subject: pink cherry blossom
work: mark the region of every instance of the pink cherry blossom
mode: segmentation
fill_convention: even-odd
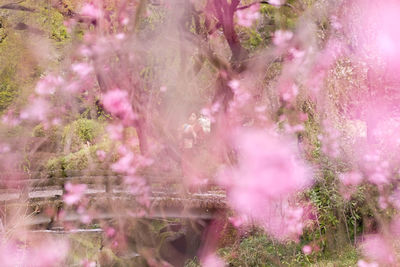
[[[132,107],[131,106],[129,102],[129,97],[127,91],[122,90],[118,89],[116,89],[109,91],[103,95],[103,103],[106,110],[114,114],[117,114],[127,112],[125,111]]]
[[[80,221],[85,224],[90,224],[92,221],[92,217],[88,214],[82,214],[80,218]]]
[[[345,23],[346,34],[352,35],[352,38],[357,39],[357,55],[364,60],[369,63],[371,67],[377,70],[380,68],[379,63],[382,60],[386,66],[385,71],[385,76],[389,77],[396,78],[398,68],[400,65],[400,53],[397,48],[400,41],[400,31],[397,23],[400,12],[400,5],[398,1],[394,0],[390,0],[379,2],[373,2],[373,5],[364,1],[359,0],[354,2],[353,9],[346,18]],[[372,50],[374,56],[371,57]]]
[[[378,204],[379,208],[384,209],[386,209],[388,206],[388,202],[387,198],[383,196],[379,196],[378,200]]]
[[[379,150],[372,150],[365,153],[364,157],[361,163],[363,170],[366,174],[366,179],[370,182],[376,185],[380,186],[389,183],[391,177],[390,166],[388,162],[385,159],[386,154],[381,153]]]
[[[11,151],[11,148],[9,144],[1,143],[0,144],[0,154],[5,153],[7,153]]]
[[[97,266],[95,261],[91,261],[87,259],[83,260],[81,263],[82,267],[95,267]]]
[[[341,135],[341,133],[329,122],[324,120],[323,125],[325,131],[325,135],[319,135],[318,138],[321,142],[322,150],[323,153],[333,158],[336,158],[340,156],[340,152],[339,139]]]
[[[115,228],[111,227],[108,227],[105,232],[107,237],[110,238],[114,237],[116,235],[116,231]]]
[[[301,50],[293,47],[289,49],[289,55],[292,60],[299,60],[303,58],[305,56],[306,52],[303,50]]]
[[[123,25],[127,25],[129,22],[129,18],[127,17],[122,17],[121,20],[121,24]]]
[[[97,150],[96,153],[97,156],[100,161],[104,161],[105,159],[107,154],[106,153],[104,150]]]
[[[68,181],[65,185],[66,194],[64,194],[63,198],[65,203],[68,205],[73,205],[78,203],[84,195],[86,190],[87,190],[87,185],[85,184],[73,184],[69,182]]]
[[[124,125],[128,125],[132,123],[136,119],[136,115],[133,112],[133,110],[129,100],[128,92],[123,90],[117,89],[109,91],[103,95],[102,101],[105,109],[113,115],[121,119]]]
[[[399,189],[395,189],[392,193],[388,198],[388,200],[396,209],[400,210],[400,191]]]
[[[116,172],[121,173],[134,174],[136,171],[135,157],[133,153],[129,151],[128,151],[121,156],[118,161],[111,165],[112,170]]]
[[[115,35],[115,38],[118,40],[124,40],[126,37],[127,36],[123,33],[119,33]]]
[[[93,67],[87,63],[83,62],[81,63],[76,63],[71,66],[71,69],[77,74],[82,77],[86,77],[88,75],[93,71]]]
[[[240,88],[240,82],[237,80],[232,80],[228,82],[228,86],[235,92],[236,91]]]
[[[225,265],[224,261],[220,258],[214,254],[208,254],[205,258],[201,260],[202,266],[213,267],[224,267]]]
[[[308,114],[302,112],[299,114],[299,118],[301,122],[303,122],[308,120]]]
[[[111,139],[116,140],[121,140],[123,136],[124,126],[121,124],[111,124],[107,126],[106,129]]]
[[[97,19],[101,18],[103,14],[102,10],[95,6],[95,5],[88,3],[86,3],[81,9],[80,14],[83,16],[88,17],[93,19]]]
[[[235,217],[230,217],[229,220],[232,224],[234,227],[238,228],[249,223],[249,221],[250,221],[248,217],[244,216],[237,216]]]
[[[1,117],[1,121],[2,123],[11,127],[13,127],[17,125],[21,122],[21,119],[15,116],[12,109],[10,109]]]
[[[227,196],[229,204],[241,215],[256,219],[265,229],[275,237],[280,239],[295,237],[301,233],[304,225],[302,221],[303,207],[294,207],[288,203],[287,199],[291,197],[311,184],[311,171],[297,157],[297,146],[289,140],[272,133],[264,132],[258,130],[240,131],[234,138],[237,146],[239,159],[237,167],[226,170],[220,174],[220,181],[227,189]]]
[[[348,186],[355,186],[361,183],[363,178],[361,174],[359,172],[353,171],[352,172],[344,173],[339,176],[340,181],[345,185]]]
[[[332,27],[337,30],[341,29],[343,27],[342,25],[337,17],[338,16],[331,16],[330,19]]]
[[[289,124],[285,124],[284,127],[284,128],[287,134],[288,133],[292,133],[301,132],[305,130],[304,125],[300,124],[295,125],[291,126]]]
[[[57,88],[57,87],[61,86],[64,82],[63,78],[59,76],[47,75],[38,82],[35,88],[35,92],[39,95],[47,95],[54,94]]]
[[[68,244],[63,241],[58,241],[50,239],[46,239],[42,240],[38,240],[29,245],[25,247],[22,247],[15,242],[8,240],[7,242],[3,242],[0,246],[0,259],[1,265],[5,267],[22,266],[34,266],[47,267],[58,266],[62,265],[64,260],[68,253]]]
[[[68,244],[64,241],[44,240],[40,243],[31,248],[26,256],[26,265],[36,266],[49,267],[56,265],[61,265],[63,261],[68,254]]]
[[[302,250],[305,255],[308,255],[312,253],[312,247],[310,245],[307,245],[303,246]]]
[[[250,191],[254,190],[272,198],[277,198],[294,193],[310,185],[311,179],[309,170],[297,157],[297,153],[295,144],[289,140],[279,137],[272,133],[257,131],[244,131],[236,135],[235,139],[239,150],[240,159],[238,168],[233,170],[235,180],[231,181],[237,186]]]
[[[286,0],[268,0],[268,3],[275,6],[281,6],[285,4]]]
[[[245,27],[251,27],[254,21],[260,18],[260,14],[259,12],[260,6],[257,2],[256,4],[253,4],[249,7],[244,9],[238,10],[236,12],[238,20],[238,24]]]
[[[267,106],[265,105],[261,105],[263,106],[257,106],[253,109],[257,112],[262,113],[266,111],[267,110]]]
[[[50,110],[50,106],[47,100],[46,100],[42,98],[34,98],[28,107],[21,111],[20,116],[21,120],[45,121],[46,120],[48,115],[49,115]]]
[[[296,96],[298,95],[299,89],[296,84],[292,84],[289,86],[282,86],[281,89],[281,93],[280,91],[283,100],[286,101],[290,102],[294,101]]]
[[[363,260],[360,260],[357,262],[357,266],[360,267],[379,267],[378,263],[374,262],[367,262]]]
[[[287,45],[287,44],[293,37],[293,33],[289,31],[281,30],[277,30],[274,34],[273,39],[273,43],[277,46],[283,46]]]
[[[389,228],[390,232],[392,236],[393,237],[397,239],[400,238],[400,218],[399,216],[395,216],[390,223]]]
[[[394,263],[395,259],[395,254],[392,246],[389,241],[384,238],[378,234],[376,234],[367,236],[361,246],[364,255],[370,259],[379,263],[384,264],[390,265]]]

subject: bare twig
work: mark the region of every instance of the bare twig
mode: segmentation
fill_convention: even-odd
[[[2,9],[16,10],[30,12],[35,12],[35,9],[26,7],[19,5],[21,3],[25,1],[23,0],[13,3],[10,3],[0,6],[0,9]]]

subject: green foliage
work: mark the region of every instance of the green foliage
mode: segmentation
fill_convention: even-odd
[[[333,253],[327,253],[323,254],[316,259],[318,260],[312,260],[313,255],[309,256],[311,264],[305,264],[303,265],[314,267],[344,267],[357,266],[357,262],[359,258],[359,252],[353,246],[347,245],[348,246],[343,246],[339,249]]]
[[[37,152],[59,153],[61,149],[60,142],[61,137],[62,133],[62,128],[57,126],[52,126],[48,128],[44,129],[43,124],[38,124],[33,128],[32,133],[32,137],[38,138],[39,139],[41,143],[39,147],[37,148]]]
[[[45,170],[49,176],[68,176],[68,173],[78,171],[86,170],[92,167],[99,169],[102,164],[98,159],[96,152],[99,150],[109,151],[111,146],[111,142],[104,142],[99,144],[91,146],[86,146],[80,150],[76,152],[68,154],[64,156],[59,156],[51,159],[46,162]]]
[[[327,184],[322,183],[318,184],[309,191],[308,195],[314,206],[317,208],[318,216],[319,231],[317,231],[313,234],[317,235],[317,238],[321,238],[323,236],[319,236],[319,232],[323,235],[330,231],[334,230],[340,221],[337,214],[340,207],[339,200],[340,196],[335,186],[327,186]]]
[[[71,245],[71,248],[68,254],[67,261],[71,261],[70,263],[80,264],[80,260],[87,258],[94,258],[100,249],[102,245],[101,243],[102,239],[100,235],[94,235],[74,234],[69,237],[69,241]]]
[[[3,111],[11,104],[15,97],[18,93],[18,88],[16,82],[14,81],[15,71],[15,67],[10,66],[6,66],[0,73],[0,113]]]
[[[91,149],[84,148],[74,153],[71,153],[65,156],[62,161],[64,163],[63,168],[66,171],[82,170],[86,169],[88,167],[90,159],[95,158],[95,155],[91,155],[90,151]]]
[[[6,32],[2,18],[0,16],[0,44],[7,36],[7,32]]]
[[[61,135],[60,130],[61,130],[60,127],[56,126],[52,126],[46,129],[44,128],[43,124],[39,124],[35,126],[32,131],[32,136],[35,137],[46,137],[50,141],[55,143],[60,141],[59,140]]]
[[[47,174],[51,176],[62,176],[66,177],[68,175],[66,175],[64,167],[65,163],[64,157],[59,157],[55,158],[49,159],[45,167]]]
[[[246,32],[246,39],[243,40],[243,46],[248,49],[250,50],[254,50],[258,47],[259,47],[263,40],[263,39],[260,33],[257,31],[253,29],[248,29]]]
[[[325,170],[323,178],[318,180],[314,187],[306,192],[307,197],[310,199],[317,211],[317,228],[305,233],[303,237],[305,240],[318,242],[320,247],[326,252],[331,252],[339,248],[344,245],[355,243],[357,236],[360,236],[364,230],[363,219],[372,217],[372,212],[366,200],[366,190],[365,186],[360,186],[353,191],[349,200],[343,198],[338,186],[339,182],[334,173],[330,170]]]
[[[155,30],[157,25],[164,22],[165,20],[165,12],[164,10],[157,7],[150,5],[143,6],[143,9],[139,11],[141,18],[139,22],[139,26],[141,34],[147,33]],[[146,12],[145,10],[147,9],[148,14],[144,13]]]
[[[97,121],[84,118],[81,118],[67,125],[64,129],[62,137],[62,143],[67,151],[76,151],[78,150],[88,143],[94,142],[96,138],[100,136],[101,133],[103,133],[103,125]]]
[[[184,266],[187,267],[201,267],[199,260],[197,257],[195,257],[191,260],[186,261]]]
[[[32,133],[33,137],[44,137],[46,136],[46,132],[42,124],[37,124],[39,125],[36,125],[33,129]]]
[[[257,232],[242,240],[240,243],[234,246],[220,249],[219,253],[230,266],[279,266],[280,264],[297,266],[308,261],[301,251],[301,247],[297,244],[293,243],[281,244],[274,242],[261,232]]]
[[[47,42],[51,45],[58,45],[64,42],[68,38],[63,15],[50,5],[50,2],[44,1],[36,1],[28,0],[24,2],[24,6],[35,9],[35,12],[22,12],[14,10],[1,9],[0,14],[0,113],[6,109],[15,99],[16,106],[26,101],[25,89],[31,89],[33,85],[41,73],[39,64],[43,64],[47,68],[59,59],[54,57],[38,56],[37,48],[32,48],[32,44],[36,44],[42,40],[47,44],[46,34],[52,42]],[[21,24],[23,27],[16,27]],[[54,62],[49,62],[54,59]],[[17,95],[21,97],[16,98]]]
[[[66,28],[64,25],[64,21],[65,19],[61,13],[54,9],[46,6],[40,8],[40,13],[39,11],[37,21],[40,22],[41,26],[48,31],[49,31],[50,38],[58,42],[61,42],[67,40],[69,36],[68,36]]]
[[[321,253],[315,252],[310,255],[305,255],[301,250],[305,244],[303,240],[299,243],[292,242],[286,243],[279,243],[272,240],[261,231],[255,231],[232,246],[221,248],[218,252],[219,256],[230,266],[316,266],[341,266],[345,267],[350,266],[356,266],[358,258],[358,252],[353,246],[344,246],[334,253]],[[185,263],[185,267],[194,267],[201,266],[197,257]]]
[[[260,11],[260,12],[264,17],[267,21],[266,25],[269,25],[268,29],[273,32],[277,29],[294,29],[296,25],[296,21],[299,14],[296,11],[295,5],[291,4],[292,7],[284,6],[280,8],[276,8],[275,6],[269,5],[262,5]]]

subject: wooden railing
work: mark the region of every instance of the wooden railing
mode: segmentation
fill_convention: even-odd
[[[35,228],[51,228],[57,219],[55,215],[47,215],[44,211],[49,208],[58,211],[64,207],[63,198],[65,182],[88,184],[85,197],[89,202],[90,207],[100,211],[91,218],[95,221],[109,219],[116,217],[122,218],[135,217],[136,215],[129,213],[124,214],[112,212],[108,207],[126,207],[135,206],[137,196],[128,191],[122,182],[122,177],[111,173],[99,172],[89,172],[83,173],[78,171],[66,177],[58,176],[45,176],[39,173],[20,176],[9,173],[10,179],[6,179],[8,175],[2,172],[0,182],[0,205],[3,209],[8,210],[23,206],[30,217],[25,224],[38,226]],[[147,174],[146,179],[151,189],[149,200],[151,204],[147,209],[146,213],[139,217],[154,218],[196,218],[211,219],[215,213],[226,208],[225,192],[216,188],[209,188],[201,192],[190,192],[180,189],[174,189],[175,185],[179,185],[179,178],[173,177],[158,177]],[[79,221],[79,216],[76,212],[70,211],[63,221]],[[21,177],[13,180],[12,177]]]

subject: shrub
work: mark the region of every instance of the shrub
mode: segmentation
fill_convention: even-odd
[[[62,139],[62,143],[66,151],[73,151],[71,152],[77,151],[82,148],[82,146],[88,143],[92,143],[103,131],[103,125],[98,122],[97,121],[83,118],[80,118],[65,127],[63,132]]]
[[[0,73],[0,112],[4,111],[12,102],[17,94],[18,90],[18,88],[15,82],[14,81],[15,69],[9,66],[9,67],[4,68]]]
[[[97,145],[83,147],[83,148],[76,152],[70,153],[66,155],[53,158],[49,159],[46,164],[45,169],[49,176],[67,176],[76,171],[81,171],[89,168],[92,166],[96,166],[96,171],[105,163],[100,162],[96,154],[97,150],[101,150],[110,151],[110,143],[106,141]],[[113,160],[114,156],[110,159]]]

